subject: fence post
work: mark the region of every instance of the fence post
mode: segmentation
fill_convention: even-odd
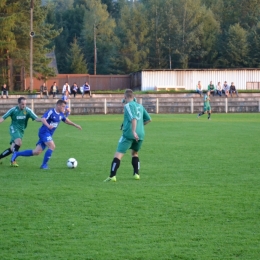
[[[191,98],[191,112],[193,115],[194,109],[193,98]]]
[[[139,100],[139,102],[142,106],[142,96]],[[259,100],[259,102],[260,102],[260,101]]]
[[[69,98],[69,108],[71,111],[71,100]]]
[[[160,113],[159,112],[159,99],[157,97],[156,102],[156,114]]]
[[[104,102],[104,114],[107,114],[107,102],[105,97]]]
[[[225,112],[228,113],[228,98],[226,98],[225,101]]]
[[[34,113],[34,99],[31,99],[31,109]]]

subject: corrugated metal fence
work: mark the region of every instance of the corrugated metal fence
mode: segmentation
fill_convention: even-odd
[[[260,69],[223,69],[215,70],[144,70],[139,72],[135,75],[135,78],[141,78],[141,86],[142,91],[154,90],[156,86],[163,86],[182,87],[188,90],[195,90],[197,84],[200,80],[205,90],[211,81],[216,85],[220,81],[222,85],[226,80],[229,86],[233,82],[238,90],[253,89],[260,89]]]

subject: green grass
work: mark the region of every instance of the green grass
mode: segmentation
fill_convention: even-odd
[[[62,123],[54,136],[56,149],[50,162],[51,171],[43,171],[39,169],[43,156],[27,158],[18,158],[20,168],[10,168],[8,156],[0,167],[0,259],[37,259],[145,260],[162,259],[202,260],[217,259],[260,259],[260,205],[259,114],[213,114],[211,122],[204,116],[199,119],[194,115],[173,115],[152,115],[153,122],[146,126],[146,138],[140,151],[141,169],[141,181],[133,180],[130,153],[125,154],[118,171],[116,183],[102,183],[109,174],[110,166],[121,132],[119,130],[123,115],[71,116],[70,119],[82,125],[83,132]],[[25,134],[22,150],[34,147],[37,140],[38,123],[30,121]],[[0,152],[8,147],[9,138],[8,131],[9,122],[5,122],[0,125]],[[75,157],[80,164],[73,170],[67,169],[66,160],[70,157]]]

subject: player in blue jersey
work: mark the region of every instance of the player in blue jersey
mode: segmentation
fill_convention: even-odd
[[[26,150],[18,152],[13,153],[12,159],[10,160],[14,161],[19,156],[33,156],[38,155],[44,151],[47,145],[48,150],[45,153],[44,158],[42,164],[40,168],[43,169],[47,170],[48,168],[48,162],[51,157],[53,152],[55,148],[55,144],[52,137],[60,122],[62,121],[67,124],[75,127],[81,130],[82,130],[81,126],[74,123],[64,116],[64,111],[66,106],[66,102],[63,100],[58,100],[55,108],[50,109],[44,113],[43,117],[43,121],[47,123],[47,126],[43,124],[39,129],[38,133],[39,139],[34,150]]]
[[[66,103],[66,105],[64,114],[66,118],[70,115],[70,109],[68,103],[69,97],[69,93],[66,89],[66,91],[62,97],[62,101],[63,99]]]

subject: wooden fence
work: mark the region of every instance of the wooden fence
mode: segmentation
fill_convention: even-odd
[[[92,91],[105,90],[105,91],[114,90],[120,90],[128,88],[131,88],[131,79],[130,75],[99,75],[79,74],[58,74],[57,76],[46,80],[46,84],[49,90],[55,81],[60,91],[64,85],[67,81],[71,87],[75,82],[80,88],[86,81],[90,84]],[[43,80],[38,80],[37,78],[33,78],[33,89],[39,92],[40,87],[43,83]],[[26,77],[24,84],[24,90],[30,89],[30,77]]]

